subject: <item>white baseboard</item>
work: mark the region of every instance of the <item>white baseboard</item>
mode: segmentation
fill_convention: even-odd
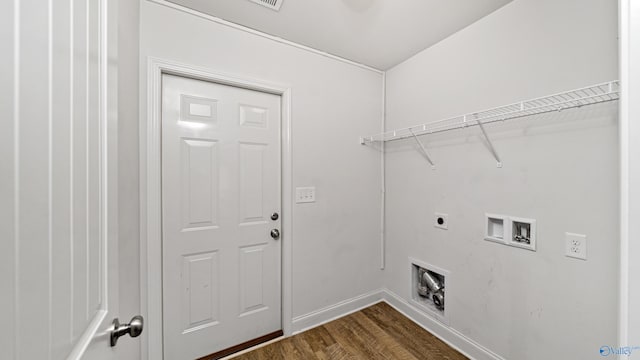
[[[293,317],[292,324],[293,335],[310,329],[316,327],[358,311],[379,302],[383,299],[383,290],[375,290],[338,303],[312,312],[301,316]]]
[[[471,359],[478,360],[505,360],[505,359],[485,348],[454,329],[441,322],[417,308],[401,297],[388,289],[379,289],[303,315],[294,317],[292,323],[293,335],[303,332],[358,311],[374,304],[384,301],[408,318],[450,346]]]
[[[411,320],[450,346],[471,359],[480,360],[505,360],[503,358],[480,345],[454,329],[442,323],[421,311],[393,292],[387,289],[381,289],[383,300],[398,311]]]

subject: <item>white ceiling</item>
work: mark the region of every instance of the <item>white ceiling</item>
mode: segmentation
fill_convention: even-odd
[[[219,18],[248,27],[382,70],[388,69],[476,21],[513,0],[323,0],[285,0],[279,12],[266,8],[247,0],[170,0],[170,1]]]

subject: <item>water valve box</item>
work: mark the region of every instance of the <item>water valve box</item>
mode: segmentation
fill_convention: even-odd
[[[510,218],[511,226],[511,232],[507,244],[513,246],[527,249],[532,251],[536,251],[536,220],[523,218],[512,217]]]

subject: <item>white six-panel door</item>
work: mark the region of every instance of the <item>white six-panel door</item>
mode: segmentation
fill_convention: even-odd
[[[162,118],[163,300],[163,340],[165,359],[195,359],[274,332],[281,329],[281,248],[279,239],[270,237],[271,229],[280,229],[281,219],[271,220],[272,213],[280,213],[281,203],[280,168],[280,96],[171,75],[163,75]]]
[[[121,358],[103,334],[110,326],[117,305],[116,230],[114,221],[116,190],[115,156],[117,143],[114,137],[117,108],[113,83],[117,58],[111,57],[116,33],[115,1],[99,0],[58,0],[52,1],[17,0],[3,2],[0,14],[0,43],[3,53],[0,59],[0,218],[0,317],[3,321],[0,333],[0,359],[87,359],[98,360]]]

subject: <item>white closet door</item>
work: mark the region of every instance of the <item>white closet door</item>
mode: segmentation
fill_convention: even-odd
[[[281,330],[281,245],[278,237],[271,237],[271,230],[279,231],[281,220],[271,215],[280,212],[281,197],[280,178],[280,96],[207,82],[168,75],[163,75],[162,127],[163,290],[164,348],[166,360],[198,358]]]
[[[110,348],[107,336],[94,336],[109,328],[117,302],[116,242],[112,219],[114,213],[111,195],[115,185],[114,162],[107,156],[115,150],[115,142],[107,136],[115,133],[106,126],[115,122],[116,104],[112,101],[115,94],[106,79],[112,72],[106,66],[113,42],[106,43],[106,34],[114,34],[116,19],[111,17],[114,6],[111,0],[58,0],[46,2],[34,0],[4,1],[0,16],[0,43],[4,53],[0,58],[0,116],[3,127],[0,136],[0,315],[4,322],[0,332],[0,347],[3,359],[75,359],[83,357],[100,360],[117,358],[117,352]]]

